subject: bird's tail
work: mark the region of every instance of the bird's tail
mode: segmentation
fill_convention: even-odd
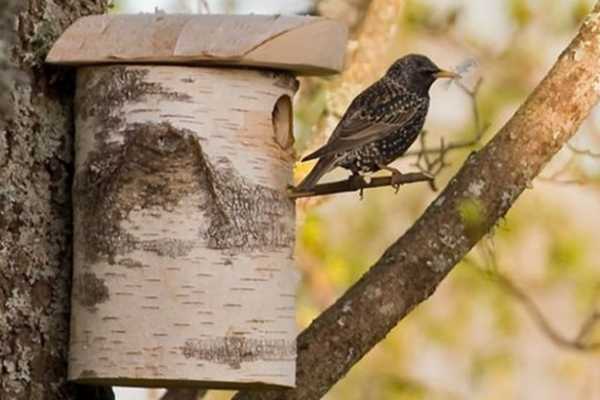
[[[297,185],[296,190],[306,191],[312,189],[316,185],[323,175],[330,171],[333,167],[334,162],[335,158],[331,156],[327,156],[320,159],[307,176],[303,179],[301,183]]]

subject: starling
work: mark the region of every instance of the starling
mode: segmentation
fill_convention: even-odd
[[[412,54],[403,57],[394,62],[383,77],[358,95],[352,102],[325,145],[307,156],[302,161],[319,159],[316,165],[296,189],[303,191],[312,189],[324,174],[336,167],[340,166],[351,171],[353,176],[357,176],[361,173],[375,172],[383,169],[392,172],[392,179],[402,174],[396,169],[387,166],[407,151],[422,129],[429,107],[429,89],[437,78],[459,78],[457,73],[441,70],[427,56]]]

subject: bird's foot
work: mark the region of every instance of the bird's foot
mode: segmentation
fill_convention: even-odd
[[[400,189],[400,185],[404,184],[402,176],[403,174],[395,168],[389,168],[389,170],[392,174],[392,187],[394,188],[396,195]]]
[[[384,165],[379,165],[380,169],[385,170],[391,172],[391,186],[395,189],[395,193],[397,194],[401,185],[404,183],[402,177],[403,175],[398,169]]]
[[[404,183],[402,178],[403,174],[396,170],[395,172],[392,172],[391,181],[391,185],[394,189],[395,190],[395,194],[397,194],[399,190],[402,183]]]
[[[349,182],[351,187],[360,189],[359,190],[359,196],[360,200],[363,200],[364,194],[364,190],[365,180],[363,176],[359,174],[352,174],[348,179]]]
[[[348,179],[353,187],[360,187],[365,184],[365,180],[363,176],[359,174],[352,174]]]

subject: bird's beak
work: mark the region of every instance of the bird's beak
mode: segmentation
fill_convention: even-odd
[[[443,78],[456,79],[460,78],[460,74],[459,74],[455,72],[444,70],[440,70],[437,72],[433,74],[435,75],[433,75],[436,79]]]

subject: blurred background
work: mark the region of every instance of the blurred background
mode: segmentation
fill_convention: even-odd
[[[499,225],[444,281],[432,298],[417,308],[324,397],[329,400],[388,399],[410,400],[431,399],[600,399],[600,348],[593,344],[600,342],[600,292],[600,110],[592,115],[569,145],[552,161]],[[313,14],[341,19],[351,30],[345,73],[330,78],[303,78],[295,104],[296,149],[299,156],[323,143],[353,97],[385,72],[386,67],[401,55],[415,51],[429,55],[439,66],[466,71],[462,83],[474,92],[468,93],[455,84],[436,83],[432,90],[431,110],[426,125],[426,148],[436,148],[443,137],[445,143],[472,142],[445,155],[446,165],[437,177],[438,187],[443,187],[471,151],[484,145],[523,102],[573,36],[594,1],[590,0],[319,0],[261,0],[165,1],[117,0],[113,12],[136,12],[210,13]],[[304,328],[367,270],[380,254],[414,222],[436,195],[426,184],[404,185],[396,196],[390,187],[367,191],[362,202],[356,193],[298,201],[297,266],[304,278],[298,296],[298,327]],[[163,390],[115,389],[118,400],[160,399]],[[406,157],[395,164],[404,172],[415,170],[416,157]],[[210,391],[205,399],[230,399],[232,392]],[[312,167],[299,164],[295,176],[298,180]],[[344,171],[330,174],[331,179],[346,177]],[[480,118],[479,125],[473,114],[474,103]],[[489,127],[482,132],[477,125]]]

